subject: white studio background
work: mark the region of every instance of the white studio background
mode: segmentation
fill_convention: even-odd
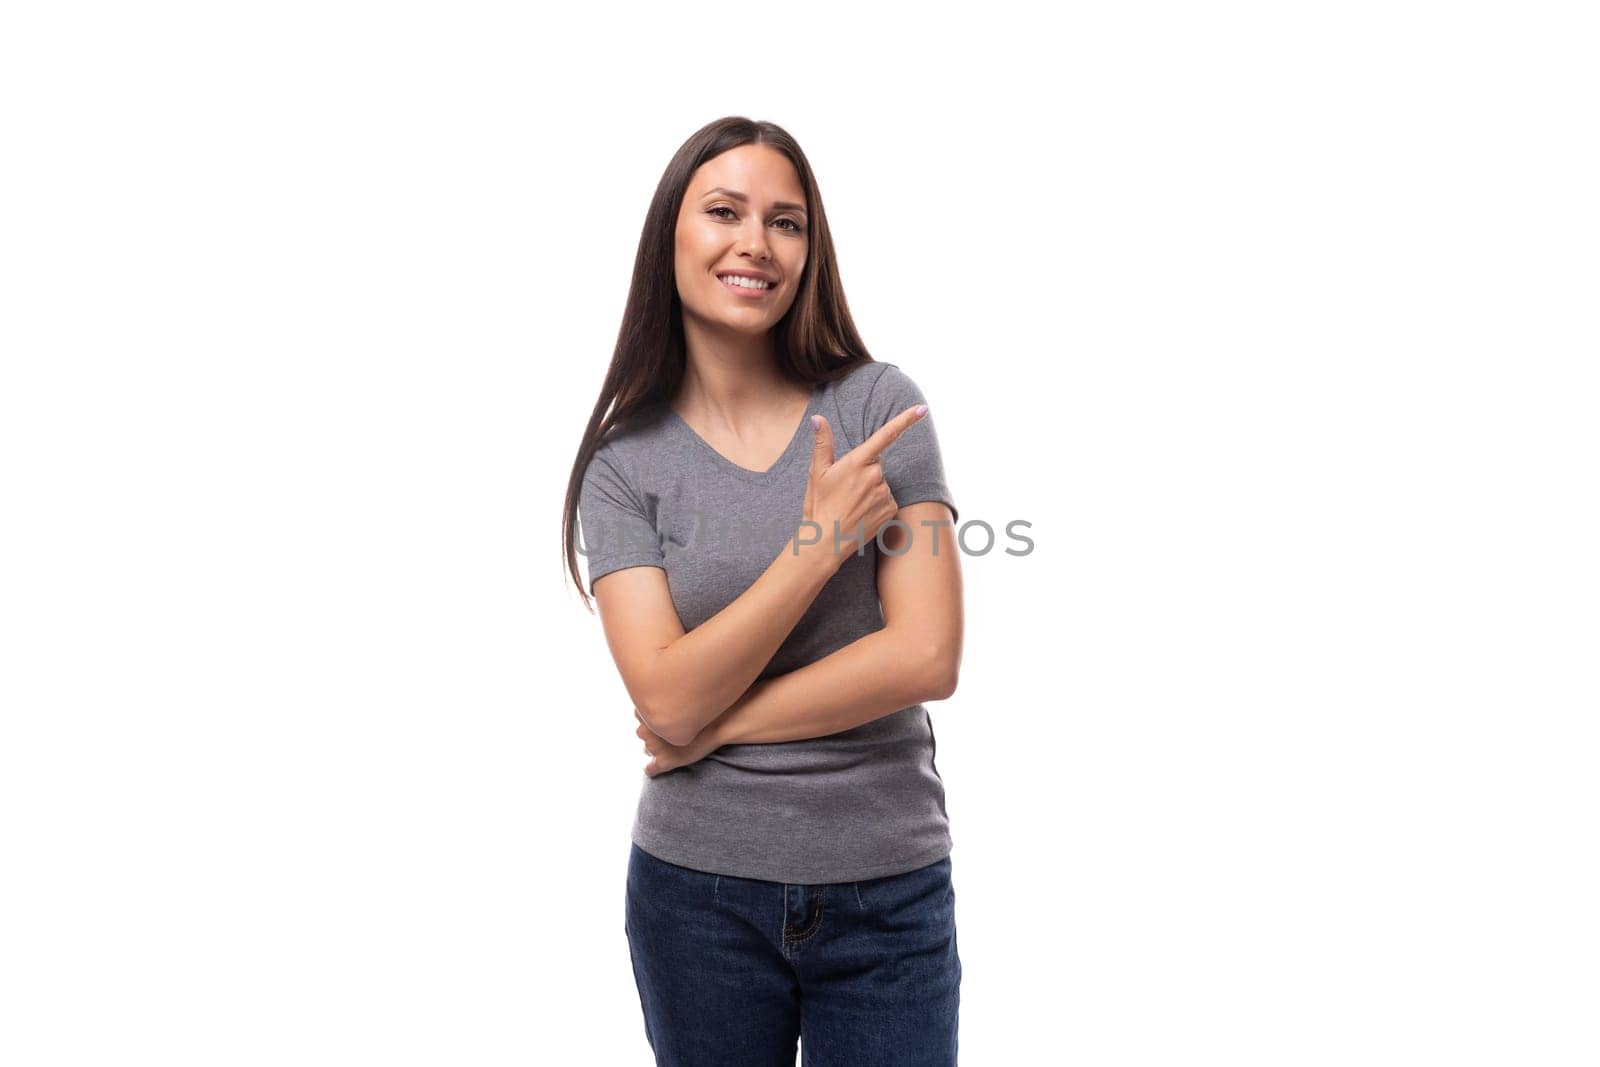
[[[0,1060],[13,1066],[651,1063],[623,933],[623,874],[644,758],[598,623],[563,577],[558,535],[566,478],[617,333],[644,211],[670,153],[701,124],[728,113],[778,121],[803,143],[822,183],[852,309],[874,356],[902,365],[926,390],[964,519],[1031,521],[1032,555],[966,557],[967,637],[960,692],[933,708],[956,845],[963,1062],[978,1065],[1592,1064],[1600,1057],[1596,830],[1597,263],[1596,37],[1577,4],[1349,4],[600,7],[583,16],[518,5],[14,3],[0,17],[0,637]]]

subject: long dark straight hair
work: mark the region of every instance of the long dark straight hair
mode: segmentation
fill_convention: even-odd
[[[845,376],[859,365],[873,361],[855,327],[847,305],[821,195],[809,163],[796,141],[777,124],[728,116],[710,123],[687,139],[670,160],[656,187],[641,233],[627,303],[613,354],[570,474],[562,525],[562,549],[565,566],[590,612],[594,611],[576,555],[577,512],[583,476],[594,454],[613,429],[625,429],[634,419],[671,399],[685,375],[687,352],[675,272],[675,226],[688,182],[699,166],[728,150],[748,144],[766,144],[783,153],[794,166],[804,190],[810,229],[807,258],[793,305],[773,328],[780,368],[797,383],[815,385]]]

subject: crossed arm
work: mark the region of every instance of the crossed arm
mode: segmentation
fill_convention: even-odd
[[[920,643],[916,636],[890,627],[862,638],[803,668],[756,683],[730,708],[704,729],[719,745],[735,743],[769,743],[808,739],[840,733],[916,703],[949,698],[954,689],[953,670],[940,654]]]
[[[785,586],[783,576],[773,577],[782,559],[737,601],[693,633],[679,638],[706,637],[702,650],[721,649],[721,655],[700,657],[698,673],[716,664],[713,678],[700,673],[701,686],[689,699],[699,706],[640,702],[646,687],[641,681],[629,685],[643,728],[682,765],[729,743],[769,743],[825,736],[848,730],[918,702],[947,698],[955,690],[962,650],[962,605],[959,557],[948,526],[938,528],[938,553],[933,552],[935,529],[922,522],[950,523],[948,506],[931,500],[902,507],[896,515],[915,533],[907,549],[904,529],[887,528],[878,570],[878,591],[886,626],[803,668],[770,679],[754,680],[822,587],[818,582],[798,608],[790,601],[782,614],[788,625],[774,635],[770,627],[738,625],[722,616],[756,593],[745,619],[763,618],[756,607],[763,595]],[[641,568],[631,576],[633,597],[648,593],[644,582],[666,583],[660,570]],[[731,684],[741,687],[720,704],[704,695]],[[627,639],[619,634],[611,643],[620,665]],[[602,616],[606,616],[604,587],[609,577],[596,585]],[[728,647],[744,642],[744,656],[726,654]],[[619,583],[608,594],[621,595],[630,587]],[[771,590],[757,589],[771,577]]]

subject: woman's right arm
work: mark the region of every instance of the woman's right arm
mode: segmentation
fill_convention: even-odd
[[[627,688],[647,726],[669,742],[684,745],[733,704],[754,684],[844,558],[834,556],[827,540],[795,547],[793,541],[745,592],[693,631],[685,632],[673,606],[664,570],[649,565],[615,571],[597,580],[593,589],[609,647]]]
[[[593,586],[608,644],[631,697],[650,729],[672,744],[686,744],[735,703],[752,686],[830,578],[858,546],[850,539],[859,528],[870,540],[896,515],[897,505],[883,478],[882,455],[922,415],[914,406],[889,420],[857,448],[835,459],[832,429],[823,419],[817,429],[801,519],[821,527],[802,527],[762,574],[744,593],[691,632],[684,632],[671,599],[664,570],[657,566],[633,566],[600,576]],[[833,544],[833,530],[841,530],[839,547]]]

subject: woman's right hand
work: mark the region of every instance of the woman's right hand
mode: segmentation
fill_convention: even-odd
[[[803,506],[802,520],[817,523],[821,528],[820,543],[838,567],[865,542],[873,540],[895,515],[899,508],[885,480],[881,460],[884,453],[909,427],[926,415],[926,405],[918,405],[899,413],[858,447],[835,459],[832,429],[823,416],[815,414],[814,447]],[[808,539],[817,533],[808,527],[802,527]],[[838,549],[834,549],[835,529],[838,537]]]

